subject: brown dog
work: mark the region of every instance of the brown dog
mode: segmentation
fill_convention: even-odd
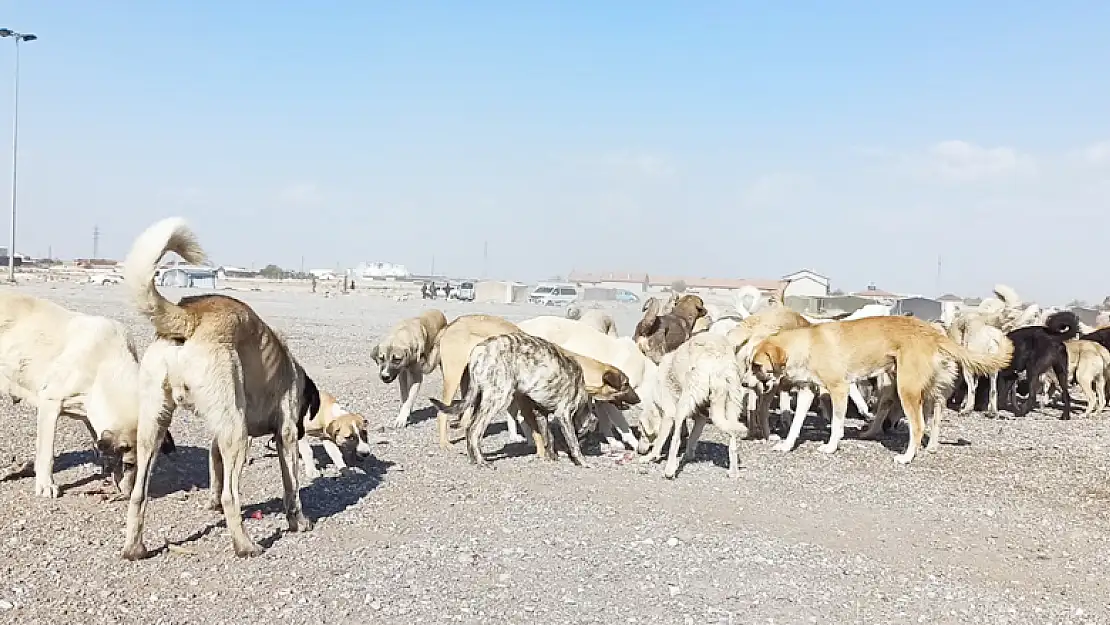
[[[698,295],[685,295],[679,298],[670,312],[650,319],[645,314],[645,319],[637,326],[635,339],[642,352],[658,364],[664,355],[674,350],[690,338],[699,319],[708,315],[703,301]]]

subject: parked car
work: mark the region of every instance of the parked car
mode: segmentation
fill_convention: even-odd
[[[635,294],[629,291],[622,289],[617,289],[615,295],[616,301],[623,303],[636,303],[640,301],[640,298]]]
[[[459,301],[474,301],[475,297],[475,288],[473,282],[462,282],[454,292],[453,290],[453,294]]]
[[[561,286],[542,286],[535,289],[529,297],[529,301],[538,304],[546,306],[563,306],[577,301],[579,297],[579,293],[576,287],[568,285]]]
[[[117,284],[122,283],[122,275],[111,273],[97,273],[89,276],[88,283],[100,285]]]

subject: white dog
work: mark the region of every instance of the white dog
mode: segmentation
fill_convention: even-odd
[[[125,327],[117,321],[70,311],[52,302],[27,295],[10,291],[0,293],[0,391],[12,397],[13,401],[24,400],[37,408],[38,419],[34,467],[36,495],[57,498],[59,490],[53,479],[54,446],[57,421],[61,415],[83,420],[106,467],[111,469],[116,484],[124,494],[129,492],[134,479],[135,445],[139,407],[138,387],[139,367],[136,350]],[[167,435],[161,451],[173,451],[173,439]]]

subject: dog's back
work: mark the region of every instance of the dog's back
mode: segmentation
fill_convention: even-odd
[[[548,341],[522,332],[516,332],[488,338],[477,345],[471,352],[469,360],[471,388],[483,395],[482,401],[511,396],[516,393],[527,395],[541,410],[550,411],[565,402],[576,406],[584,405],[588,400],[582,368],[575,359]]]

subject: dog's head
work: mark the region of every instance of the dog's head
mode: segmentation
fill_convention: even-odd
[[[751,372],[768,391],[782,375],[787,361],[787,353],[782,347],[771,341],[763,341],[755,349],[752,355]]]
[[[393,382],[401,372],[419,359],[408,346],[395,344],[397,343],[387,339],[372,348],[370,356],[379,366],[379,375],[381,380],[388,384]]]
[[[369,441],[367,420],[359,413],[343,413],[328,423],[324,430],[325,435],[341,449],[345,454],[352,453],[361,460],[369,456],[373,453]]]
[[[674,306],[673,313],[686,319],[690,322],[691,326],[700,318],[709,314],[701,297],[697,295],[685,295],[678,299]]]
[[[628,378],[623,372],[614,367],[606,366],[602,376],[602,385],[598,388],[586,388],[593,400],[610,402],[620,410],[626,410],[632,405],[640,404],[640,398],[632,387]]]

